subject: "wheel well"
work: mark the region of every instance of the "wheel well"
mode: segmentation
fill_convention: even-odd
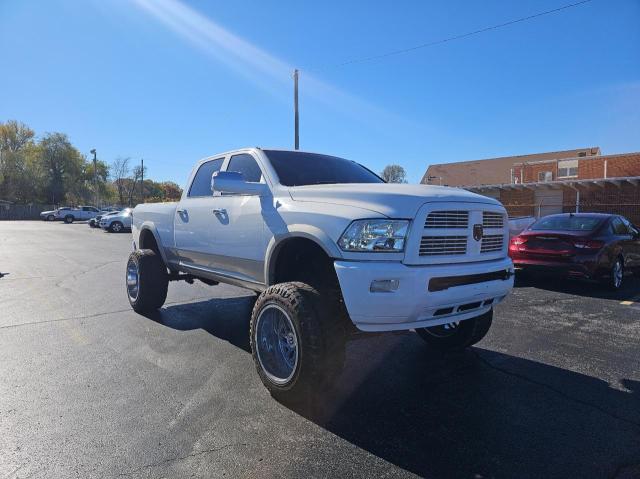
[[[139,243],[139,249],[149,249],[153,251],[161,257],[159,248],[154,235],[149,229],[143,229],[140,234]]]
[[[274,284],[293,281],[301,281],[314,286],[332,287],[337,286],[337,278],[333,264],[333,259],[329,257],[322,247],[310,239],[297,237],[284,240],[278,247],[273,258],[269,276],[269,284]]]

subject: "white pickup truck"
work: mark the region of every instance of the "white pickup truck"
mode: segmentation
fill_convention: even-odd
[[[250,342],[259,377],[274,396],[295,398],[321,388],[342,369],[346,338],[354,331],[374,332],[414,330],[432,347],[444,350],[465,348],[481,340],[491,325],[494,306],[503,300],[513,287],[513,265],[507,254],[509,232],[505,208],[495,200],[460,189],[423,185],[387,184],[368,169],[352,161],[327,155],[296,151],[248,148],[206,157],[195,166],[179,203],[142,204],[133,209],[133,251],[127,263],[126,284],[130,304],[138,313],[162,307],[170,280],[200,280],[213,286],[221,281],[259,292],[250,321]]]

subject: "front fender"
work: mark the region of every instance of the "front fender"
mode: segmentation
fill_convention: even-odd
[[[275,261],[279,248],[288,240],[292,238],[304,238],[312,241],[322,248],[330,258],[339,259],[343,257],[342,253],[333,240],[323,230],[311,225],[294,224],[289,226],[287,232],[276,236],[272,237],[267,247],[265,257],[265,268],[264,272],[267,285],[271,285],[275,267]]]

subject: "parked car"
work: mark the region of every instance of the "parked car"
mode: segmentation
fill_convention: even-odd
[[[353,161],[326,155],[293,151],[250,148],[221,154],[202,160],[195,166],[179,203],[142,203],[133,210],[134,251],[127,262],[126,287],[131,306],[138,312],[153,311],[165,303],[169,280],[200,280],[207,284],[229,283],[259,292],[250,320],[250,341],[257,372],[266,388],[275,396],[296,399],[307,397],[311,389],[319,391],[342,370],[347,335],[353,331],[375,332],[413,330],[434,349],[455,350],[469,347],[482,339],[491,327],[494,306],[502,301],[513,287],[512,263],[507,254],[508,230],[506,211],[497,200],[460,189],[425,185],[387,184],[374,173]]]
[[[40,216],[43,221],[54,221],[58,219],[60,219],[60,214],[65,214],[63,213],[67,210],[71,210],[74,208],[68,207],[61,207],[54,210],[40,212]]]
[[[102,217],[99,224],[101,228],[109,232],[118,233],[127,230],[131,230],[132,222],[131,216],[132,208],[125,208],[125,209],[114,214],[109,214]]]
[[[67,223],[72,223],[75,221],[86,221],[95,216],[101,211],[97,208],[92,206],[81,206],[76,208],[65,208],[57,210],[56,219],[60,219]]]
[[[588,213],[566,213],[546,216],[535,222],[519,235],[510,240],[509,252],[517,271],[535,273],[550,273],[561,274],[569,277],[599,280],[613,290],[617,290],[622,286],[625,272],[640,270],[640,234],[638,228],[622,216],[610,214]]]
[[[529,226],[536,221],[536,218],[532,216],[526,216],[522,217],[509,217],[509,231],[510,237],[516,236],[519,234]]]
[[[89,227],[94,228],[99,228],[100,226],[100,222],[101,218],[105,216],[109,216],[117,214],[121,211],[117,210],[102,210],[98,215],[93,218],[91,218],[88,222]]]

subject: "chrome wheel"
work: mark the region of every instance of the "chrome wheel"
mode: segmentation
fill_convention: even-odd
[[[292,322],[287,313],[281,308],[274,304],[269,304],[262,309],[257,320],[255,331],[255,338],[256,351],[260,366],[268,378],[275,384],[282,385],[290,381],[294,374],[298,363],[298,338]]]
[[[616,260],[616,261],[613,266],[612,273],[613,286],[618,289],[621,285],[623,280],[623,268],[622,264],[620,260]]]
[[[137,299],[139,290],[139,277],[138,264],[130,260],[127,266],[127,272],[126,276],[127,288],[127,292],[131,300],[134,301]]]
[[[427,328],[424,328],[424,331],[433,336],[441,338],[446,337],[452,336],[457,332],[461,322],[453,322],[445,324],[431,327]]]
[[[52,215],[49,215],[47,218],[48,221],[54,221],[55,219],[56,218]]]
[[[113,223],[111,226],[112,231],[118,233],[116,232],[120,232],[122,230],[122,226],[120,223],[116,222],[117,223]]]

